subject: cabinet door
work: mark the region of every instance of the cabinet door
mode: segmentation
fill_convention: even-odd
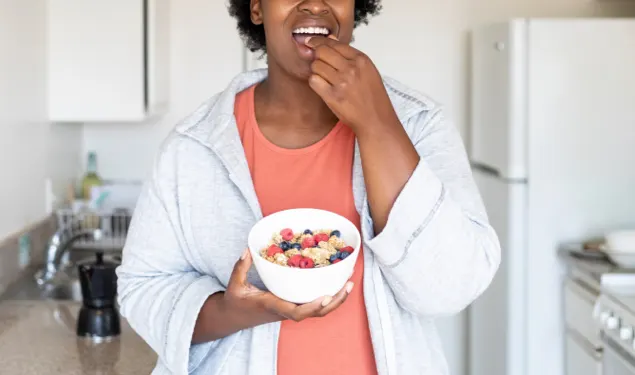
[[[49,116],[51,121],[63,122],[110,121],[131,121],[143,118],[146,112],[147,94],[146,61],[144,53],[146,34],[144,12],[147,4],[142,0],[111,0],[107,1],[93,0],[56,0],[47,2],[48,8],[49,88]]]
[[[149,115],[155,115],[163,113],[168,110],[168,104],[170,85],[169,86],[170,75],[169,71],[170,67],[170,2],[166,0],[147,0],[147,86],[148,96],[147,111]]]

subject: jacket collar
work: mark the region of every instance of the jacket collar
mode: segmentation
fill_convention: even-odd
[[[220,143],[225,143],[227,135],[234,137],[235,129],[234,107],[236,95],[247,88],[264,80],[267,76],[267,68],[241,73],[234,78],[224,90],[210,99],[198,110],[199,116],[193,116],[198,121],[184,121],[176,127],[176,131],[187,135],[212,148],[216,147]],[[382,77],[387,92],[400,121],[404,124],[411,118],[421,112],[430,109],[434,104],[390,77]],[[202,115],[199,111],[205,111]]]
[[[257,219],[261,218],[262,214],[254,188],[253,183],[236,124],[234,113],[235,98],[238,93],[267,78],[267,69],[259,69],[242,73],[235,77],[223,91],[213,97],[205,103],[193,114],[176,126],[175,131],[196,141],[212,150],[228,170],[230,178],[245,197]],[[431,103],[398,82],[387,77],[383,77],[385,87],[401,123],[406,124],[409,119],[430,108]],[[361,216],[365,210],[365,190],[363,186],[363,174],[358,144],[356,144],[353,171],[353,183],[356,207]]]

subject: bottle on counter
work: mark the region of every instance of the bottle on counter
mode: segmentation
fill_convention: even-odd
[[[87,170],[85,175],[82,181],[82,191],[83,199],[87,200],[91,200],[91,190],[93,186],[102,186],[102,180],[99,176],[97,172],[97,157],[96,153],[91,151],[88,155]]]

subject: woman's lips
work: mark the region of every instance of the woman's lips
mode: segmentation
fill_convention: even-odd
[[[323,34],[293,34],[293,38],[295,39],[297,43],[304,46],[306,42],[306,41],[309,37],[324,36]]]
[[[325,37],[321,34],[295,34],[295,32],[292,36],[294,41],[295,41],[301,58],[309,61],[313,61],[315,55],[314,50],[306,45],[306,40],[311,37],[317,37],[315,36]]]

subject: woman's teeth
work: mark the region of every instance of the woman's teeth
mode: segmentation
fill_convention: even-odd
[[[319,27],[305,27],[301,28],[298,28],[294,30],[293,31],[294,34],[304,34],[319,35],[323,35],[327,36],[331,33],[330,32],[327,28]]]

